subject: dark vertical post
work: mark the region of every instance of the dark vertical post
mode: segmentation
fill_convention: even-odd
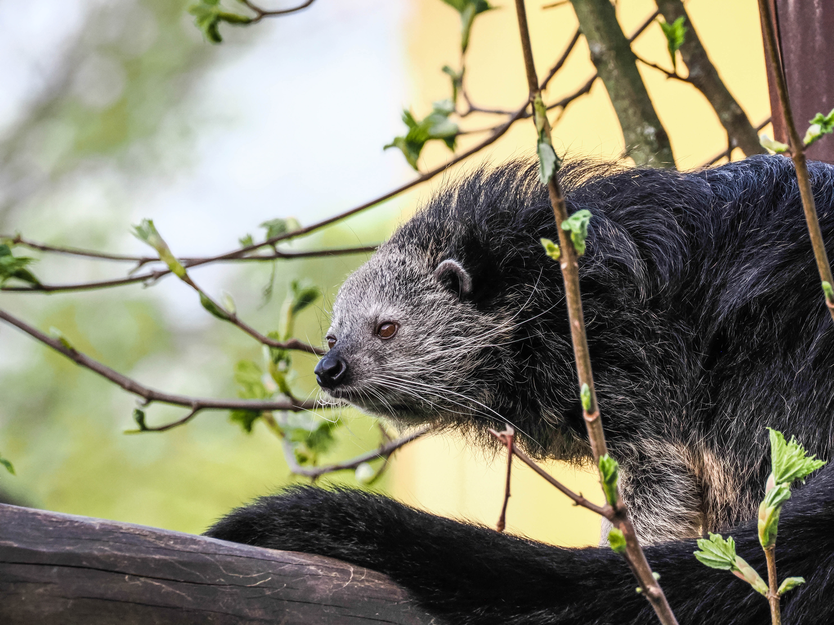
[[[792,109],[800,135],[804,135],[809,120],[817,113],[826,114],[834,108],[834,3],[830,0],[770,0],[772,14],[779,45],[779,52],[786,79]],[[775,138],[783,142],[789,142],[771,69],[768,66],[768,79]],[[806,154],[809,159],[825,161],[834,164],[834,141],[829,135],[808,148]]]

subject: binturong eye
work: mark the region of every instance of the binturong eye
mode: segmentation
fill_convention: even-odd
[[[332,336],[333,335],[328,335],[326,338],[327,344],[329,348],[329,349],[333,349],[337,341],[336,337]]]
[[[388,339],[393,338],[396,334],[398,330],[398,324],[391,322],[382,322],[378,327],[376,332],[379,337],[383,339]]]

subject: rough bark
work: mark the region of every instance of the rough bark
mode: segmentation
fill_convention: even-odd
[[[628,152],[638,166],[674,167],[674,160],[668,136],[659,119],[637,68],[635,56],[617,20],[615,9],[609,0],[571,0],[574,9],[591,54],[591,58],[606,88],[620,123]]]
[[[688,81],[704,95],[716,113],[720,122],[727,132],[730,144],[739,147],[747,155],[767,152],[759,143],[758,134],[741,107],[729,91],[708,56],[689,17],[681,0],[656,0],[657,7],[667,23],[671,23],[680,17],[684,17],[687,30],[684,41],[680,48],[681,57],[688,69]]]
[[[417,607],[406,592],[381,574],[329,558],[265,549],[135,525],[0,505],[0,623],[7,625],[99,625],[161,625],[277,623],[302,625],[382,623],[423,625],[436,620]]]

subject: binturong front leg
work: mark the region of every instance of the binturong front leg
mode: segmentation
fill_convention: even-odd
[[[709,528],[704,527],[704,505],[702,484],[689,459],[686,449],[669,442],[648,440],[640,443],[639,452],[632,448],[620,465],[620,492],[628,508],[629,517],[642,544],[647,545],[688,538],[700,537]]]
[[[206,532],[211,537],[259,546],[329,556],[384,573],[409,590],[423,606],[450,624],[468,625],[515,624],[539,625],[652,623],[657,621],[648,602],[635,591],[636,581],[624,561],[608,548],[565,549],[547,545],[417,511],[386,498],[351,490],[328,491],[300,486],[234,511]],[[647,555],[653,569],[661,574],[665,591],[681,623],[732,623],[742,625],[766,622],[769,606],[742,581],[705,567],[694,559],[695,541],[680,541],[648,548]],[[764,567],[754,525],[737,530],[738,553],[762,571]],[[788,508],[783,513],[783,524],[792,522]]]

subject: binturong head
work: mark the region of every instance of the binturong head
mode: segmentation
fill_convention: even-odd
[[[424,422],[449,425],[501,427],[508,422],[537,442],[535,448],[550,447],[566,412],[578,410],[578,397],[568,397],[575,386],[559,268],[542,253],[539,236],[557,237],[546,189],[536,181],[536,169],[515,165],[496,170],[479,172],[442,190],[342,285],[334,304],[327,340],[330,349],[314,369],[319,385],[333,398],[351,403],[364,411],[410,425]]]

